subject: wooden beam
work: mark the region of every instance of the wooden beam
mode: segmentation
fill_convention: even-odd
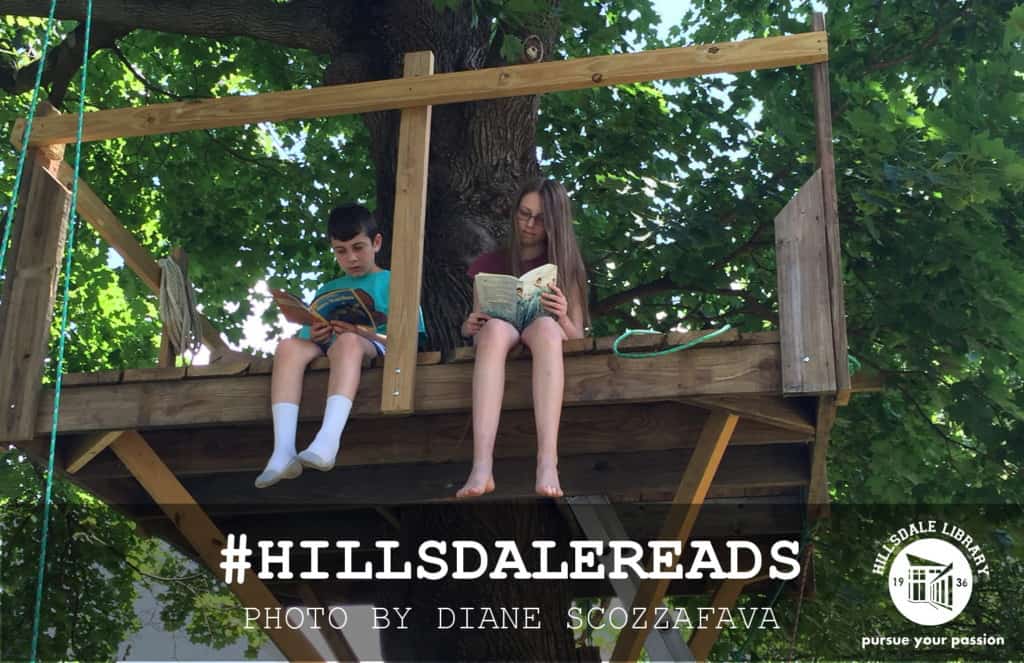
[[[720,411],[713,411],[709,416],[693,454],[687,463],[673,501],[673,505],[666,519],[658,538],[662,540],[679,540],[685,542],[689,539],[701,507],[718,470],[727,446],[738,421],[738,416]],[[620,632],[610,660],[619,662],[626,661],[632,663],[638,660],[651,622],[647,621],[645,628],[626,628]],[[642,581],[632,604],[632,608],[642,608],[645,614],[653,614],[656,607],[661,604],[669,584],[668,579]],[[677,563],[679,557],[675,555],[669,567]]]
[[[414,395],[418,333],[418,314],[420,303],[424,243],[430,137],[431,106],[405,108],[401,115],[396,172],[392,242],[387,354],[385,358],[380,410],[384,414],[406,414],[412,412]],[[429,77],[434,73],[434,57],[432,51],[406,53],[404,67],[404,80]]]
[[[325,627],[321,628],[320,632],[338,663],[359,663],[358,658],[341,631],[335,628],[329,622]],[[308,608],[326,610],[328,606],[321,600],[316,591],[309,582],[300,582],[297,587],[298,594],[304,605]],[[276,535],[272,538],[280,539],[281,535]]]
[[[622,440],[629,439],[631,451],[655,451],[694,447],[707,412],[699,408],[668,402],[646,404],[585,406],[564,409],[560,422],[559,451],[560,458],[590,453],[614,453],[622,449]],[[469,414],[418,415],[413,423],[404,418],[352,419],[346,427],[342,451],[338,456],[338,467],[378,466],[399,463],[445,464],[470,462],[472,456]],[[149,443],[177,477],[260,472],[274,443],[270,422],[262,425],[154,430],[146,432]],[[532,410],[518,410],[503,413],[495,445],[495,459],[530,458],[536,455],[536,434]],[[814,435],[786,430],[742,418],[730,445],[796,444],[803,446]],[[126,470],[116,459],[106,455],[93,461],[80,476],[89,481],[127,476]],[[300,424],[297,439],[312,440],[320,424],[312,421]],[[59,437],[60,447],[82,444],[91,434]]]
[[[266,490],[253,487],[256,472],[184,477],[180,481],[210,514],[239,513],[304,512],[353,506],[373,506],[452,501],[458,488],[463,484],[470,468],[468,463],[410,463],[336,468],[328,473],[304,473],[300,481],[283,481]],[[672,501],[689,459],[699,457],[694,448],[653,451],[624,451],[576,455],[560,458],[559,473],[566,496],[604,494],[614,501]],[[793,489],[805,489],[808,483],[809,461],[807,445],[784,444],[729,447],[708,496],[733,497],[755,490],[778,495]],[[502,459],[495,466],[496,491],[489,500],[535,499],[535,457]],[[131,491],[135,481],[129,478],[91,482],[99,495],[108,489],[120,499],[129,498],[134,507],[145,507],[150,501],[143,491]],[[675,508],[687,506],[676,502]]]
[[[65,470],[68,474],[74,474],[78,472],[101,452],[122,436],[127,431],[119,430],[91,434],[72,446],[66,455],[67,460]]]
[[[689,641],[689,645],[696,661],[707,661],[711,650],[720,635],[717,618],[719,613],[715,611],[715,622],[708,628],[695,629]],[[728,579],[721,582],[713,595],[710,607],[717,609],[722,608],[730,610],[734,607],[745,586],[752,581]]]
[[[685,402],[709,409],[719,409],[731,412],[742,417],[744,421],[757,421],[807,435],[813,435],[816,428],[798,399],[786,399],[776,396],[716,396],[712,397],[698,397],[685,399]]]
[[[827,58],[811,66],[816,134],[817,159],[821,175],[824,215],[823,223],[825,232],[827,268],[827,282],[830,306],[827,310],[831,318],[832,336],[836,382],[837,403],[844,406],[848,403],[851,391],[851,383],[847,359],[848,349],[838,214],[838,202],[833,145],[831,96]],[[813,29],[825,33],[825,14],[815,12],[812,19]]]
[[[112,444],[111,448],[135,477],[139,483],[183,534],[209,569],[221,578],[219,570],[226,538],[187,491],[137,432],[128,431]],[[321,661],[324,659],[300,631],[287,628],[268,629],[269,636],[289,661]],[[244,606],[265,609],[280,608],[280,603],[253,572],[248,572],[243,583],[232,583],[227,586]]]
[[[807,501],[809,519],[813,521],[828,514],[830,500],[828,491],[827,468],[827,455],[831,430],[835,422],[837,411],[837,398],[832,396],[823,396],[818,399],[816,432],[811,453],[811,465],[810,482]]]
[[[77,205],[77,213],[90,224],[96,233],[118,252],[128,266],[154,294],[159,295],[160,289],[160,267],[148,252],[121,223],[115,215],[84,180],[80,178]],[[200,315],[202,341],[215,354],[222,354],[231,350],[222,339],[219,332],[205,316]],[[58,176],[64,186],[70,188],[74,175],[73,168],[62,160],[59,164]]]
[[[693,396],[778,394],[780,389],[779,346],[767,344],[698,347],[682,353],[647,359],[622,359],[607,355],[581,355],[565,358],[565,406],[673,400]],[[260,423],[268,421],[270,375],[244,375],[130,384],[97,385],[63,390],[59,424],[61,432]],[[414,408],[419,413],[466,412],[471,408],[472,364],[458,363],[418,367]],[[509,362],[506,371],[506,387],[503,407],[507,410],[532,409],[530,362]],[[326,370],[306,374],[299,419],[310,420],[322,417],[328,378]],[[354,418],[380,415],[381,369],[365,369],[353,410]],[[36,423],[38,431],[48,431],[49,420],[42,413]],[[43,408],[52,401],[52,391],[46,391],[41,401]]]
[[[51,173],[57,167],[49,154],[35,149],[27,155],[7,260],[0,312],[0,440],[29,440],[34,436],[42,388],[41,380],[48,350],[58,282],[62,270],[70,204],[70,192]],[[52,408],[48,413],[52,419]]]
[[[827,58],[827,37],[823,31],[784,36],[556,61],[441,74],[412,80],[398,79],[205,100],[172,103],[85,113],[83,140],[87,142],[120,137],[139,136],[331,116],[475,101],[615,85],[654,80],[675,79],[705,74],[736,72],[822,62]],[[33,145],[74,142],[76,125],[72,116],[64,120],[36,119],[30,141]],[[21,137],[20,121],[16,123],[11,138]]]
[[[836,378],[828,271],[822,196],[821,171],[817,170],[775,218],[775,237],[782,364],[783,394],[788,396],[836,393]]]

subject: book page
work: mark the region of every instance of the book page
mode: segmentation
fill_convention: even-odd
[[[520,283],[518,278],[508,275],[478,273],[474,280],[474,289],[481,311],[490,316],[502,319],[515,324],[519,297],[517,293]]]
[[[365,304],[360,298],[360,294],[368,298],[369,296],[365,291],[348,288],[340,288],[323,293],[312,302],[311,308],[326,319],[347,322],[358,326],[372,328],[376,327],[375,321]]]
[[[522,285],[522,297],[526,299],[530,298],[542,291],[548,290],[551,283],[557,284],[557,266],[551,263],[547,263],[531,270],[526,273],[519,279]]]

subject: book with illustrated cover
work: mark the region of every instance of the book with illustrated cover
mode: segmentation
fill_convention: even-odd
[[[540,315],[552,315],[543,308],[540,296],[542,292],[550,292],[549,285],[557,281],[557,266],[549,263],[531,270],[520,277],[502,274],[480,273],[475,276],[473,288],[482,313],[508,321],[521,331]]]
[[[311,326],[316,323],[326,323],[330,321],[343,321],[374,332],[379,325],[387,322],[387,315],[376,310],[373,298],[364,289],[340,288],[323,293],[307,305],[300,299],[284,290],[272,289],[271,293],[285,318],[289,322]]]

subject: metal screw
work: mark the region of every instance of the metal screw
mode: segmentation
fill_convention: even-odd
[[[805,363],[809,363],[810,361],[810,357],[808,356],[804,356],[801,360]]]
[[[397,397],[398,395],[399,397],[400,393],[397,389],[396,391],[394,391],[392,395]]]
[[[396,368],[394,372],[397,374],[399,374],[401,373],[401,369],[400,368]]]

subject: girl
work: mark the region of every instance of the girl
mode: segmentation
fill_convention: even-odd
[[[538,443],[538,454],[535,490],[541,496],[558,497],[562,495],[557,469],[557,442],[564,387],[562,344],[564,340],[583,337],[585,324],[588,319],[586,273],[573,229],[571,205],[564,187],[554,180],[539,179],[527,183],[520,191],[513,214],[510,243],[507,249],[480,255],[468,269],[471,278],[480,272],[513,274],[517,276],[546,263],[557,265],[559,283],[551,285],[551,293],[542,294],[542,306],[555,317],[539,316],[520,333],[511,323],[482,314],[474,297],[474,309],[462,325],[463,336],[473,337],[476,350],[473,380],[473,415],[474,457],[472,470],[465,484],[457,493],[458,498],[479,496],[493,491],[495,486],[492,473],[493,451],[502,403],[506,360],[509,351],[520,342],[529,347],[532,357],[532,385]]]

